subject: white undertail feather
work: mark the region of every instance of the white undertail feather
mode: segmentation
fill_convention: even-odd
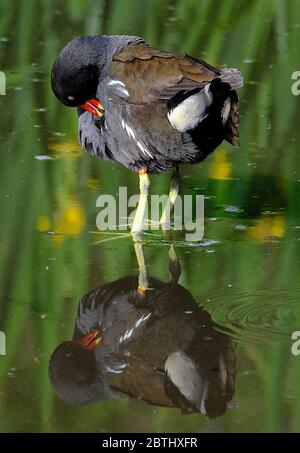
[[[211,83],[207,83],[203,89],[197,93],[193,94],[185,99],[168,112],[167,116],[171,125],[177,130],[182,133],[195,128],[199,123],[205,119],[208,114],[208,109],[213,101],[213,96],[210,87]],[[231,68],[223,68],[220,77],[223,82],[228,83],[233,88],[238,88],[243,86],[243,79],[239,70]],[[223,127],[227,123],[231,109],[231,99],[228,97],[225,101],[221,111],[221,116]]]
[[[182,133],[188,130],[194,129],[200,121],[201,122],[206,116],[206,112],[208,107],[211,103],[213,99],[212,93],[209,88],[211,84],[207,84],[201,91],[192,95],[185,99],[181,102],[173,109],[168,113],[168,118],[172,126],[177,130]]]
[[[223,127],[225,125],[229,117],[230,112],[231,108],[231,101],[229,97],[225,100],[221,111],[222,123]]]

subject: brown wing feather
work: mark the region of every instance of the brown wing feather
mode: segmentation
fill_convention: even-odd
[[[142,104],[156,101],[160,99],[167,99],[173,96],[180,90],[189,90],[203,85],[207,82],[219,77],[221,73],[218,69],[211,66],[202,61],[190,57],[185,55],[180,55],[152,48],[144,43],[138,43],[130,46],[115,56],[108,70],[110,76],[120,80],[124,83],[129,93],[129,97],[127,101],[133,104]]]

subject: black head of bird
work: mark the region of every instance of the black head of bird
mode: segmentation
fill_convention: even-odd
[[[104,387],[102,384],[101,374],[96,360],[93,351],[99,344],[101,340],[97,332],[93,330],[79,340],[65,341],[53,352],[49,362],[49,377],[51,384],[60,398],[69,404],[74,405],[82,405],[104,398]]]
[[[104,112],[103,108],[100,102],[96,99],[96,95],[101,75],[112,58],[114,52],[123,41],[123,37],[89,36],[86,36],[73,39],[63,50],[53,64],[51,75],[51,82],[53,91],[57,98],[68,107],[76,107],[84,109],[96,116],[102,116]],[[128,40],[124,36],[124,45]]]

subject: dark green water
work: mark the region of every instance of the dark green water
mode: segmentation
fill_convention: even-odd
[[[299,46],[300,4],[296,1],[268,1],[158,0],[64,1],[2,0],[0,4],[0,68],[7,76],[7,96],[0,96],[0,207],[0,330],[6,334],[6,356],[0,356],[0,431],[70,432],[145,431],[169,432],[218,431],[300,431],[300,358],[291,354],[292,332],[300,329],[300,199],[299,118],[300,98],[291,94],[292,73],[300,68]],[[132,400],[99,402],[82,408],[71,408],[57,398],[48,381],[48,359],[57,344],[72,336],[78,302],[83,295],[93,289],[127,275],[138,275],[137,264],[131,239],[127,237],[105,241],[109,236],[96,231],[96,199],[101,194],[115,194],[120,186],[127,186],[130,194],[137,193],[137,177],[118,165],[97,160],[81,151],[77,143],[77,113],[62,106],[52,94],[49,84],[49,71],[59,50],[74,36],[91,33],[139,34],[152,45],[201,57],[213,64],[239,68],[244,73],[245,85],[240,91],[240,126],[241,146],[238,151],[225,143],[201,165],[182,168],[185,194],[197,193],[205,195],[205,242],[193,245],[180,241],[175,247],[182,269],[180,282],[225,334],[232,338],[236,357],[235,400],[239,405],[214,420],[197,413],[183,416],[178,408],[163,408]],[[144,246],[150,275],[168,282],[168,247],[164,242]],[[169,175],[152,176],[152,193],[168,193]]]

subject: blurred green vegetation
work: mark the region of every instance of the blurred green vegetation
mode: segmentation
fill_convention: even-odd
[[[300,68],[299,48],[300,4],[297,0],[102,0],[25,0],[0,0],[0,69],[7,75],[7,96],[0,96],[0,194],[1,212],[0,235],[0,329],[7,335],[7,355],[0,358],[0,431],[215,431],[300,431],[300,358],[291,356],[291,332],[300,329],[299,287],[300,235],[300,173],[298,117],[300,98],[291,94],[292,73]],[[90,289],[138,270],[129,238],[95,245],[96,199],[100,193],[117,193],[119,186],[128,186],[129,193],[137,193],[137,178],[119,165],[100,161],[83,154],[78,145],[76,112],[61,105],[51,93],[49,78],[52,63],[62,47],[76,35],[93,34],[139,34],[152,45],[201,57],[213,64],[239,68],[243,73],[246,85],[240,91],[241,129],[241,148],[236,150],[225,144],[201,165],[183,168],[185,193],[199,193],[207,196],[205,238],[219,241],[206,246],[193,247],[182,243],[177,248],[183,271],[181,282],[211,314],[222,330],[229,329],[236,340],[237,368],[236,398],[240,408],[229,411],[220,419],[208,420],[200,415],[183,416],[176,410],[155,408],[131,401],[112,401],[78,409],[70,408],[58,400],[48,382],[47,367],[49,356],[57,345],[72,334],[78,300]],[[151,275],[167,280],[167,248],[148,245],[146,251]],[[167,192],[169,175],[152,177],[153,193]],[[237,206],[239,210],[230,214],[225,206]]]

